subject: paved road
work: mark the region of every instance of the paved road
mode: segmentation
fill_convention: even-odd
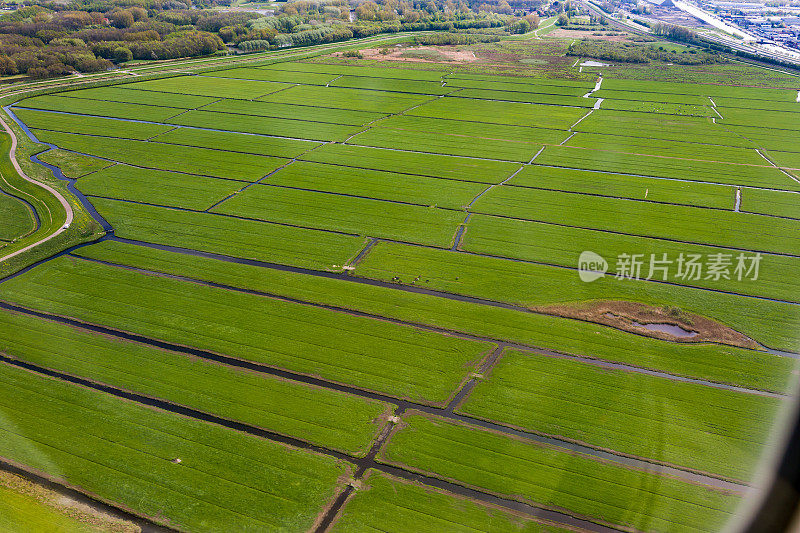
[[[15,169],[23,179],[35,185],[44,189],[57,198],[64,208],[66,212],[66,217],[65,224],[55,232],[21,249],[4,256],[0,257],[0,261],[4,261],[12,258],[46,242],[56,237],[68,229],[73,220],[74,216],[73,209],[65,197],[55,189],[47,185],[28,177],[22,170],[16,158],[17,138],[13,131],[4,120],[0,116],[0,123],[4,129],[11,137],[10,159]]]

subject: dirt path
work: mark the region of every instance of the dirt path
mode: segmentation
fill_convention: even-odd
[[[13,166],[20,176],[27,181],[45,190],[56,197],[65,209],[66,215],[65,223],[56,231],[34,243],[0,258],[0,261],[8,260],[48,241],[66,231],[73,220],[74,216],[73,210],[66,198],[53,188],[29,177],[23,172],[16,158],[17,138],[14,133],[4,120],[0,116],[0,123],[11,138],[10,157]]]

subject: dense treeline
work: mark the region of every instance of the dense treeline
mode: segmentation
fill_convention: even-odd
[[[589,57],[597,59],[629,63],[648,63],[652,61],[660,61],[686,65],[706,64],[724,62],[725,58],[716,53],[709,53],[704,51],[692,50],[678,52],[649,44],[625,43],[595,40],[581,40],[570,45],[567,54],[573,56]]]
[[[436,33],[417,36],[415,38],[416,43],[422,45],[466,45],[487,42],[496,42],[500,40],[500,36],[496,35],[483,35],[456,33]]]
[[[469,44],[479,39],[496,40],[499,33],[525,33],[539,27],[538,14],[519,12],[514,16],[507,0],[377,0],[291,0],[282,4],[276,16],[263,16],[257,13],[237,11],[208,11],[195,6],[230,5],[230,0],[117,0],[26,0],[26,6],[0,17],[0,75],[24,74],[38,78],[81,72],[103,71],[130,60],[158,60],[214,54],[227,48],[247,52],[321,44],[396,32],[425,31],[448,32],[443,36],[430,38],[430,44]],[[484,32],[483,38],[473,35]]]

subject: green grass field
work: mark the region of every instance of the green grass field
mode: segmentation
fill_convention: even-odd
[[[197,60],[204,71],[20,98],[11,109],[38,138],[57,147],[41,154],[42,161],[59,166],[114,230],[100,242],[82,245],[0,282],[0,422],[0,458],[146,519],[184,531],[327,531],[555,532],[572,530],[584,519],[617,529],[666,533],[720,530],[745,498],[763,453],[773,445],[774,421],[793,393],[800,343],[799,152],[794,137],[800,106],[776,73],[740,65],[663,66],[617,65],[601,81],[564,53],[570,41],[530,36],[458,48],[475,54],[475,62],[411,62],[320,55],[306,60],[279,60],[280,52]],[[6,155],[0,188],[33,203],[43,227],[15,244],[5,242],[33,229],[26,205],[0,193],[0,255],[64,225],[57,201],[16,176]],[[64,517],[0,486],[0,530],[35,514],[47,523]],[[578,257],[590,250],[607,260],[604,277],[585,283]],[[651,332],[653,324],[680,326],[698,338]],[[640,258],[638,276],[619,271],[624,257]],[[682,273],[688,258],[697,256],[703,270]],[[24,170],[35,168],[26,149],[18,155]],[[427,61],[445,56],[423,49]]]

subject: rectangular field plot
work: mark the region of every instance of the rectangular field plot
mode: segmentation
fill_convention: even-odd
[[[70,178],[78,178],[89,173],[114,165],[115,163],[59,149],[54,149],[36,155],[42,161],[59,167],[65,175]]]
[[[603,89],[608,89],[632,91],[647,93],[660,93],[709,97],[724,97],[744,99],[753,99],[792,102],[796,99],[796,91],[789,89],[732,86],[730,85],[654,81],[644,80],[614,79],[605,79],[603,83]]]
[[[713,344],[682,344],[654,339],[584,322],[457,301],[341,279],[309,275],[160,250],[149,247],[106,241],[97,245],[78,249],[73,254],[162,273],[187,277],[327,305],[331,305],[483,336],[491,336],[565,352],[663,370],[677,374],[775,391],[785,391],[790,379],[794,360],[762,352]],[[525,305],[541,305],[581,299],[615,299],[644,301],[654,306],[678,305],[689,311],[702,312],[757,338],[766,338],[778,320],[792,324],[793,331],[800,327],[800,311],[793,305],[643,282],[635,284],[603,279],[590,284],[581,282],[574,271],[393,243],[378,243],[356,267],[356,274],[403,283]],[[771,341],[781,345],[787,340]]]
[[[341,266],[356,255],[364,243],[363,239],[351,236],[228,217],[223,217],[209,213],[196,213],[96,198],[91,202],[115,228],[115,234],[120,237],[187,248],[262,261],[321,269],[333,269],[337,265]]]
[[[222,100],[204,107],[203,111],[215,111],[227,113],[279,118],[355,126],[360,126],[388,115],[380,113],[321,107],[314,107],[310,105],[294,105],[271,102],[236,100]]]
[[[448,86],[470,89],[510,91],[570,96],[582,96],[594,87],[594,83],[562,79],[554,79],[505,76],[494,76],[459,73],[454,73],[445,77]]]
[[[288,187],[398,201],[429,206],[436,206],[460,209],[470,203],[472,199],[485,189],[486,185],[482,184],[409,175],[323,164],[298,161],[273,174],[264,183]]]
[[[242,79],[279,82],[295,84],[324,85],[337,76],[335,74],[319,73],[307,73],[286,71],[282,71],[274,69],[247,67],[241,67],[202,73],[199,75],[209,77]]]
[[[725,125],[726,129],[743,138],[749,139],[753,147],[771,151],[786,152],[795,152],[800,151],[795,137],[785,130],[768,128],[763,125],[755,126]]]
[[[344,75],[330,82],[330,87],[342,87],[358,89],[365,89],[396,92],[412,94],[437,95],[446,94],[453,91],[453,89],[442,85],[439,81],[406,80],[381,77],[368,77],[349,75]]]
[[[443,71],[429,70],[389,66],[383,67],[355,66],[339,64],[335,65],[316,63],[292,62],[283,62],[259,68],[269,71],[278,71],[331,74],[332,78],[341,75],[348,75],[364,77],[391,78],[406,80],[438,81],[447,73]]]
[[[654,202],[732,209],[735,204],[735,188],[731,186],[688,182],[663,179],[653,179],[591,171],[576,170],[563,168],[532,165],[526,167],[507,183],[513,185],[553,190],[578,192],[587,194],[646,200]]]
[[[87,116],[82,116],[43,111],[15,108],[14,112],[22,122],[31,129],[35,129],[121,138],[144,140],[169,130],[170,126]]]
[[[709,98],[701,95],[685,94],[648,92],[614,89],[605,88],[611,80],[604,80],[601,89],[593,93],[593,97],[602,98],[608,100],[636,102],[644,102],[667,103],[688,105],[703,106],[710,105]]]
[[[528,103],[581,107],[590,108],[594,106],[596,98],[584,98],[576,96],[557,95],[527,92],[507,91],[484,89],[461,89],[456,92],[451,93],[449,97],[471,99]]]
[[[385,238],[443,247],[450,247],[457,227],[464,217],[464,212],[331,194],[259,185],[250,188],[215,207],[213,212],[315,228],[333,230],[360,235]]]
[[[290,139],[253,134],[205,130],[186,127],[180,127],[154,137],[150,140],[154,142],[206,148],[216,148],[223,147],[230,152],[238,152],[259,155],[265,155],[286,158],[293,158],[305,152],[321,146],[321,142]]]
[[[431,96],[417,95],[400,95],[392,92],[332,87],[304,86],[296,86],[276,94],[267,96],[259,101],[304,105],[311,103],[316,107],[324,107],[382,113],[396,113],[429,100]]]
[[[519,164],[514,162],[492,161],[470,158],[431,154],[415,153],[339,144],[328,144],[302,156],[303,160],[386,171],[483,183],[499,183],[519,168]]]
[[[193,110],[174,118],[168,121],[172,124],[201,128],[216,129],[226,131],[289,137],[300,139],[327,141],[341,141],[360,130],[360,127],[307,121],[234,114],[199,110]]]
[[[37,137],[65,149],[80,152],[123,163],[151,168],[250,181],[255,181],[285,164],[287,160],[278,158],[229,152],[219,150],[145,142],[141,141],[103,138],[35,130]]]
[[[575,270],[392,243],[377,243],[356,267],[355,275],[531,307],[559,306],[582,301],[640,301],[655,307],[674,306],[709,317],[763,342],[783,346],[795,346],[796,340],[790,332],[800,326],[800,311],[797,305],[678,286],[671,286],[645,281],[618,280],[611,274],[592,283],[583,283]],[[774,356],[764,352],[710,344],[681,344],[649,338],[591,324],[534,314],[502,311],[482,306],[447,303],[449,313],[458,318],[450,327],[471,327],[470,331],[496,335],[501,331],[506,339],[565,352],[663,370],[673,373],[776,391],[785,391],[794,362],[791,358]],[[605,255],[612,261],[617,252],[600,241],[579,242],[573,234],[533,234],[543,244],[564,241],[577,248],[567,266],[574,267],[581,251],[588,249],[611,251]],[[759,288],[769,294],[791,294],[798,286],[777,266],[762,271],[771,273],[771,279],[757,285],[755,290],[742,282],[735,285],[757,294]],[[774,327],[776,322],[789,323],[788,332]],[[619,250],[644,250],[630,245]],[[429,316],[425,311],[415,311],[420,316]],[[405,306],[414,308],[416,304],[409,302]],[[454,310],[463,305],[463,312]]]
[[[473,486],[506,497],[569,510],[574,513],[641,530],[696,531],[714,531],[724,525],[739,502],[739,498],[728,493],[662,476],[596,460],[592,458],[433,417],[412,413],[403,417],[403,427],[392,435],[381,457],[381,461]],[[631,509],[630,502],[646,499],[649,504]]]
[[[458,412],[532,431],[579,441],[595,446],[744,481],[751,479],[763,448],[766,444],[772,422],[781,404],[780,400],[618,370],[607,369],[586,363],[509,351],[505,353],[485,381],[479,383]],[[653,444],[652,435],[661,435],[657,446]]]
[[[110,102],[78,98],[68,98],[51,95],[42,95],[25,99],[17,103],[18,106],[27,108],[95,116],[100,116],[157,122],[161,122],[183,111],[179,108],[116,102]]]
[[[190,77],[183,76],[131,83],[124,86],[127,88],[170,93],[195,95],[219,98],[254,99],[290,87],[290,84],[264,81],[238,80],[231,80],[219,78],[206,77],[194,75]]]
[[[740,209],[745,212],[760,213],[792,218],[796,219],[800,219],[800,195],[792,192],[761,190],[757,189],[743,189],[741,192],[741,205]]]
[[[761,164],[734,164],[730,163],[683,159],[669,156],[657,156],[609,152],[564,146],[550,146],[535,160],[538,164],[648,176],[661,177],[725,184],[784,189],[800,190],[800,184],[788,177],[779,170],[771,166],[765,161]]]
[[[546,105],[462,99],[450,97],[443,97],[435,100],[408,112],[409,115],[435,118],[454,119],[491,123],[561,129],[565,130],[587,113],[586,109]]]
[[[564,143],[564,146],[578,147],[593,151],[611,151],[637,155],[642,154],[690,159],[702,161],[714,161],[731,163],[748,164],[762,166],[766,161],[753,149],[741,147],[722,146],[716,145],[641,138],[587,133],[580,132]]]
[[[724,118],[719,120],[721,124],[744,125],[760,124],[765,125],[771,128],[787,130],[784,135],[797,135],[800,128],[800,114],[791,112],[781,111],[772,111],[744,108],[727,108],[717,107],[718,111]],[[800,104],[796,105],[800,108]]]
[[[608,135],[635,137],[647,139],[659,139],[698,143],[752,148],[756,145],[745,137],[711,122],[705,118],[681,116],[667,116],[649,113],[624,112],[604,109],[604,104],[572,129],[575,131]]]
[[[643,101],[604,99],[601,105],[603,109],[671,115],[702,117],[715,117],[717,116],[709,106],[663,102]]]
[[[83,260],[77,265],[72,258],[64,257],[48,263],[47,267],[10,280],[19,283],[4,283],[0,295],[19,304],[172,342],[185,344],[264,364],[425,403],[444,403],[493,345],[458,338],[375,319],[167,278],[148,275]]]
[[[197,210],[204,210],[245,186],[247,182],[242,182],[139,168],[125,165],[116,165],[81,178],[77,185],[78,189],[86,195],[118,199]]]
[[[106,394],[47,378],[0,363],[0,381],[4,393],[0,399],[0,456],[25,465],[141,515],[156,517],[156,522],[187,530],[209,530],[308,529],[339,488],[337,479],[348,471],[347,466],[333,459],[188,418],[142,406]],[[181,459],[181,465],[171,463],[176,457]]]
[[[441,133],[395,130],[388,128],[372,128],[349,139],[348,143],[359,145],[386,148],[401,146],[406,150],[449,155],[458,155],[468,157],[480,157],[510,161],[527,162],[541,149],[542,145],[525,142],[500,140],[466,136],[456,133]]]
[[[542,524],[525,517],[428,487],[391,477],[376,470],[368,470],[365,476],[365,487],[348,500],[340,518],[336,521],[330,531],[334,533],[369,531],[383,531],[389,533],[415,533],[425,530],[443,533],[454,533],[474,530],[498,533],[554,533],[560,530],[552,526]]]
[[[640,278],[650,275],[649,264],[651,253],[657,260],[665,254],[675,262],[680,254],[699,254],[702,258],[721,253],[730,255],[731,266],[729,277],[733,272],[739,253],[752,257],[752,253],[645,237],[640,237],[534,222],[476,215],[472,215],[459,248],[468,251],[574,268],[581,252],[585,250],[603,250],[603,255],[611,259],[616,258],[623,254],[641,253],[648,263],[642,266]],[[708,274],[705,270],[697,275],[678,277],[677,263],[673,263],[669,280],[684,285],[729,290],[736,293],[771,297],[782,300],[796,301],[795,282],[784,276],[797,272],[800,267],[796,258],[790,256],[770,255],[765,257],[759,269],[758,280],[748,279],[747,283],[740,282],[735,274],[731,279],[709,277],[705,279]],[[663,274],[655,269],[652,278],[663,280]]]
[[[73,375],[85,377],[116,387],[180,404],[205,412],[360,456],[365,455],[373,439],[386,422],[390,406],[379,402],[210,362],[134,343],[111,339],[64,325],[0,310],[0,330],[19,332],[4,339],[2,349],[5,354],[23,361]]]
[[[477,200],[471,211],[592,229],[605,230],[627,234],[759,251],[800,255],[800,240],[790,237],[800,232],[800,222],[796,221],[721,210],[662,204],[624,199],[596,197],[572,193],[508,187],[496,187]]]
[[[211,97],[181,94],[158,93],[151,91],[136,90],[127,85],[117,85],[119,86],[100,87],[68,91],[58,94],[63,97],[71,97],[104,101],[130,103],[151,106],[162,106],[183,109],[192,109],[215,102],[217,98]]]

